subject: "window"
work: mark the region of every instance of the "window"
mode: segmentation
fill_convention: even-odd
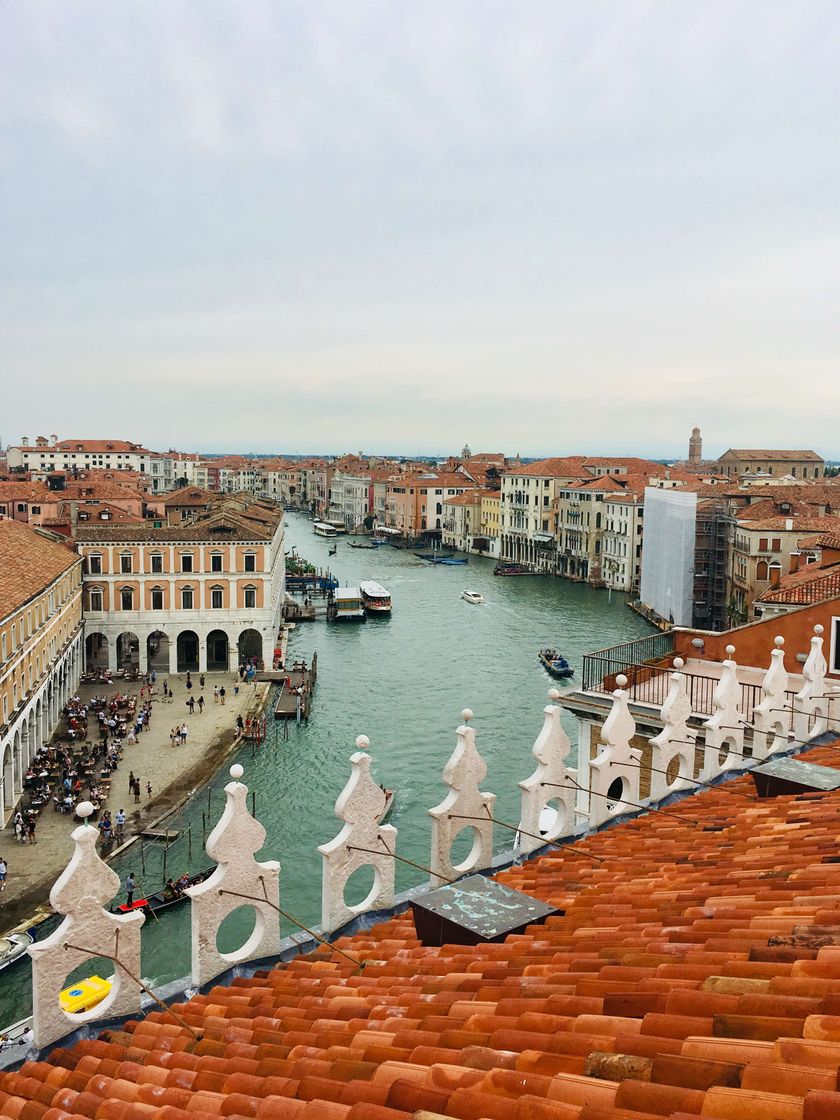
[[[153,588],[151,592],[151,610],[163,610],[164,606],[164,591],[160,588]]]
[[[252,553],[249,553],[244,556],[244,570],[247,572],[256,572],[256,555]]]
[[[252,586],[249,586],[244,589],[244,605],[246,609],[252,609],[256,608],[256,588]]]
[[[163,554],[155,553],[151,555],[151,573],[159,574],[163,572]]]
[[[219,553],[213,553],[211,556],[211,572],[223,572],[223,556]]]
[[[191,573],[193,570],[193,555],[188,553],[183,553],[180,558],[181,560],[181,571],[184,573]]]
[[[133,590],[129,588],[123,588],[120,593],[121,597],[121,609],[124,610],[129,611],[133,609]]]
[[[187,587],[182,589],[181,596],[181,604],[183,609],[188,610],[193,610],[193,597],[194,593],[192,588]]]
[[[89,609],[92,611],[99,612],[103,610],[103,594],[102,590],[98,588],[94,588],[89,591]]]
[[[132,571],[132,556],[129,554],[123,554],[120,558],[120,572],[123,574],[130,574]]]
[[[768,578],[768,565],[766,560],[760,560],[757,565],[756,570],[756,579],[760,581],[766,581]]]
[[[101,574],[102,570],[102,557],[98,554],[92,554],[87,558],[88,572],[90,574]]]
[[[781,551],[781,538],[773,538],[771,544],[771,550],[775,552]]]
[[[34,506],[34,504],[31,508],[31,513],[34,515],[38,515],[42,512],[40,506]]]
[[[840,618],[836,617],[832,619],[831,635],[831,673],[840,673]]]
[[[211,590],[211,609],[223,609],[223,589],[220,587],[213,587]]]
[[[768,538],[759,538],[759,551],[764,552],[768,551]]]

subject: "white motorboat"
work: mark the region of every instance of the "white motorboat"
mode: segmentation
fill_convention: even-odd
[[[35,940],[29,932],[19,932],[5,935],[0,938],[0,970],[4,969],[24,956],[28,947]]]
[[[462,591],[461,597],[466,601],[473,604],[480,604],[485,602],[484,597],[478,592],[468,589]]]

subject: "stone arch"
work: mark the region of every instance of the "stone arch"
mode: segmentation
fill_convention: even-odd
[[[23,763],[23,746],[21,732],[19,728],[15,733],[12,752],[13,774],[12,787],[14,797],[19,796],[22,789],[23,783],[24,768]]]
[[[177,657],[177,672],[183,672],[192,671],[197,672],[199,668],[199,649],[200,645],[198,636],[193,630],[184,630],[178,634],[176,645]]]
[[[170,640],[167,634],[159,629],[149,634],[146,641],[147,663],[147,671],[165,672],[169,671]]]
[[[109,643],[107,635],[98,632],[94,632],[87,635],[85,641],[85,668],[89,672],[107,669],[109,657]]]
[[[128,631],[118,635],[116,641],[116,669],[129,670],[140,669],[140,642],[136,633]]]
[[[0,760],[0,774],[2,774],[2,799],[0,799],[0,807],[4,820],[15,804],[13,772],[13,747],[12,742],[10,738],[5,745]]]
[[[35,727],[35,732],[34,753],[45,744],[43,717],[43,710],[42,699],[39,697],[36,703],[34,711]]]
[[[219,628],[209,632],[206,639],[207,659],[207,672],[226,672],[230,669],[229,661],[230,641],[227,633]]]
[[[262,668],[264,663],[263,650],[263,638],[259,631],[253,628],[247,628],[240,633],[238,641],[238,658],[240,665],[243,661],[250,662],[251,658],[256,658],[258,667]]]

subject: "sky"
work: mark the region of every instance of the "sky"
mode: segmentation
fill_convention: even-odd
[[[0,441],[55,432],[61,438],[124,438],[187,450],[450,452],[462,446],[534,456],[578,452],[683,456],[692,425],[701,426],[707,456],[729,447],[806,447],[840,458],[840,183],[840,7],[835,3],[510,0],[148,1],[132,4],[29,0],[0,4]]]

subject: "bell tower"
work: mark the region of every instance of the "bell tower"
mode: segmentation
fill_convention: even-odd
[[[689,446],[688,463],[694,465],[699,465],[702,461],[702,439],[699,427],[694,427],[689,441]]]

